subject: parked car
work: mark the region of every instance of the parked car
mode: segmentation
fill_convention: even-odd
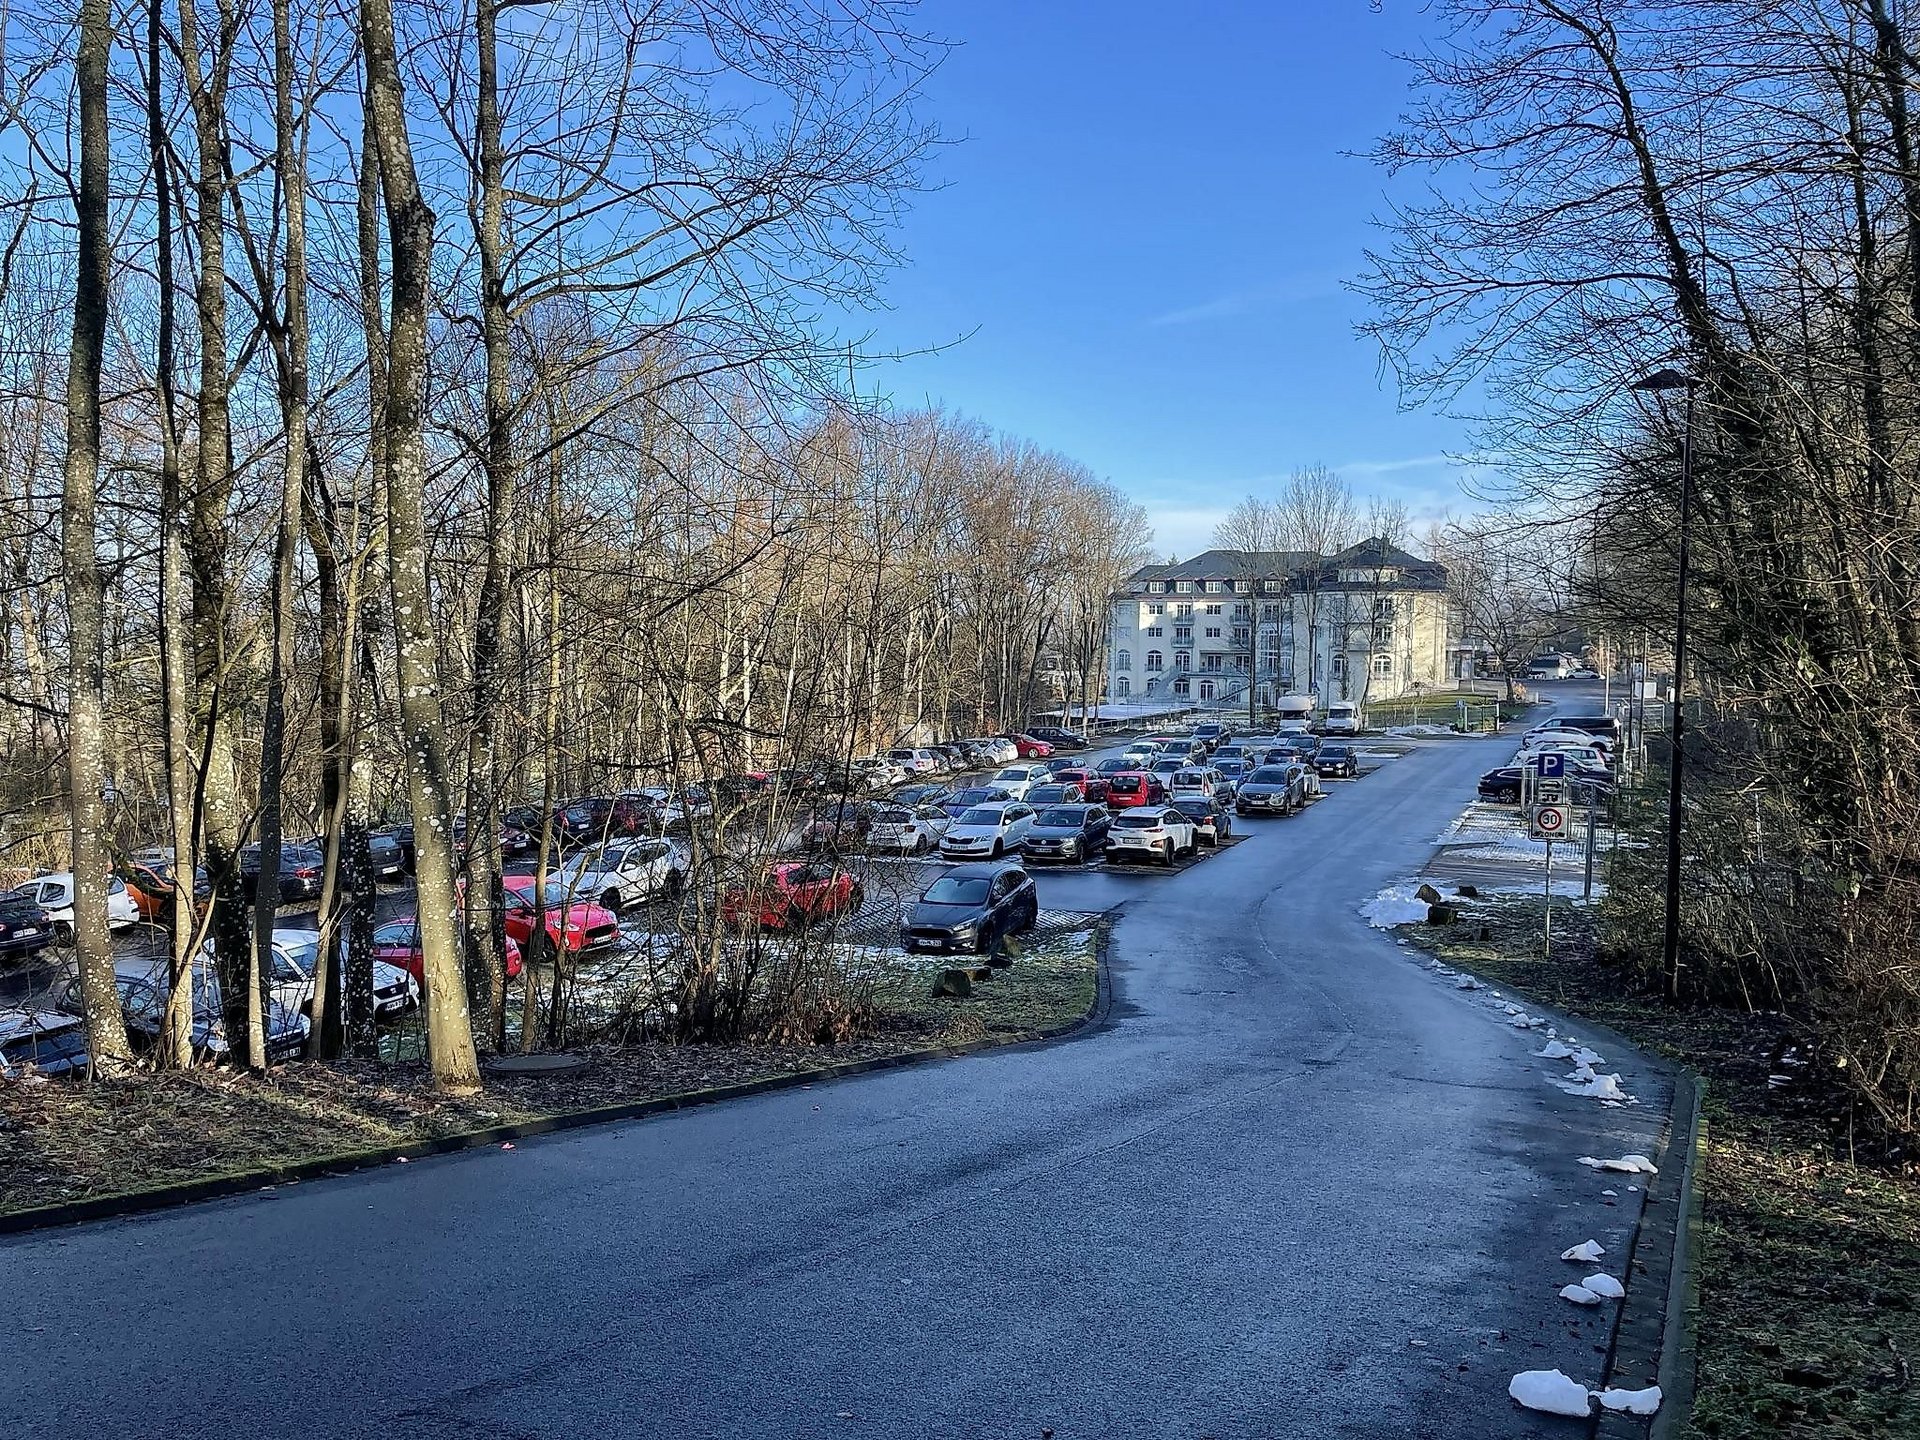
[[[1030,862],[1057,860],[1081,863],[1103,854],[1112,823],[1111,816],[1104,806],[1091,803],[1067,803],[1047,806],[1038,810],[1025,838],[1023,852]]]
[[[1150,742],[1141,741],[1127,746],[1120,757],[1128,769],[1140,769],[1149,764],[1160,752],[1158,746]]]
[[[1507,804],[1518,804],[1522,797],[1524,782],[1524,772],[1520,766],[1505,766],[1484,773],[1478,781],[1477,792],[1480,798],[1496,803]]]
[[[969,768],[974,762],[971,754],[967,747],[956,741],[950,741],[930,746],[936,753],[944,758],[950,771],[960,771]]]
[[[171,851],[163,856],[155,853],[133,857],[124,867],[128,893],[143,919],[165,924],[170,923],[175,902]],[[197,867],[194,873],[194,902],[196,911],[203,911],[211,898],[211,886],[205,869]]]
[[[115,961],[115,984],[119,992],[130,1041],[138,1048],[151,1048],[161,1037],[168,994],[169,971],[165,962],[129,958]],[[192,990],[189,1023],[192,1048],[198,1057],[220,1061],[230,1053],[220,1006],[220,986],[210,964],[196,963],[189,973]],[[266,1061],[280,1063],[303,1052],[310,1032],[310,1019],[297,1008],[285,1004],[277,994],[270,993],[264,1020]],[[58,1003],[59,1010],[77,1016],[84,1015],[78,978],[70,982]]]
[[[988,803],[971,808],[955,819],[940,841],[941,855],[951,858],[983,857],[997,859],[1004,854],[1019,850],[1033,821],[1034,809],[1018,799]]]
[[[1060,727],[1050,726],[1035,726],[1029,733],[1034,737],[1050,745],[1056,750],[1084,750],[1089,748],[1089,742],[1083,735]]]
[[[19,1079],[29,1074],[53,1078],[68,1075],[84,1075],[91,1063],[85,1022],[80,1016],[52,1010],[13,1010],[0,1013],[0,1078]]]
[[[1224,744],[1230,733],[1222,723],[1206,722],[1195,726],[1194,738],[1202,743],[1210,754],[1216,752],[1219,746]]]
[[[1318,772],[1310,762],[1296,755],[1288,762],[1287,769],[1296,775],[1303,794],[1308,801],[1318,800],[1325,794]]]
[[[556,876],[575,894],[597,900],[605,909],[615,912],[660,896],[676,897],[684,887],[689,869],[686,855],[669,840],[655,838],[608,842],[576,853],[560,866]]]
[[[1086,798],[1083,789],[1077,784],[1056,782],[1031,787],[1023,799],[1037,810],[1050,805],[1071,804],[1080,803]]]
[[[1340,743],[1330,743],[1320,747],[1314,756],[1312,763],[1317,773],[1323,777],[1345,778],[1350,779],[1357,777],[1357,755],[1353,746]]]
[[[17,887],[11,894],[31,900],[45,913],[57,944],[71,944],[74,938],[74,878],[72,872],[56,872],[40,876]],[[142,914],[123,877],[110,875],[107,881],[107,916],[109,929],[121,929],[139,922]]]
[[[1109,776],[1109,807],[1116,811],[1143,806],[1159,805],[1165,801],[1164,781],[1157,775],[1138,771],[1124,771]]]
[[[0,894],[0,960],[30,960],[54,942],[52,921],[31,896],[16,890]]]
[[[886,759],[911,774],[929,776],[939,773],[946,768],[943,757],[936,756],[932,750],[924,748],[894,748],[887,753]]]
[[[1046,766],[1038,764],[1018,764],[1002,769],[991,778],[989,784],[1014,799],[1024,799],[1031,788],[1051,782],[1051,772]]]
[[[1040,763],[1045,765],[1050,775],[1056,778],[1063,772],[1080,768],[1082,761],[1071,755],[1057,754]]]
[[[1275,748],[1283,749],[1299,757],[1310,764],[1323,744],[1321,737],[1306,731],[1301,731],[1280,736],[1275,738]]]
[[[1216,753],[1213,767],[1227,785],[1229,792],[1236,791],[1239,783],[1251,769],[1246,761],[1236,756],[1222,758]]]
[[[908,806],[939,805],[954,793],[954,787],[944,782],[917,782],[895,788],[888,798],[895,804]]]
[[[278,887],[281,905],[317,898],[321,891],[324,857],[319,850],[296,844],[282,844]],[[254,898],[261,872],[261,851],[258,843],[241,847],[238,853],[240,894],[249,902]]]
[[[1357,735],[1361,728],[1361,711],[1358,702],[1348,701],[1337,701],[1329,704],[1321,728],[1322,732],[1328,735]]]
[[[1238,788],[1235,799],[1235,813],[1243,817],[1255,814],[1290,814],[1302,809],[1307,802],[1302,767],[1276,764],[1259,766]]]
[[[1211,766],[1189,766],[1174,771],[1166,785],[1170,801],[1176,804],[1182,799],[1195,797],[1210,799],[1218,798],[1221,789],[1225,782]]]
[[[1003,737],[993,736],[967,740],[962,742],[978,754],[980,765],[992,766],[1010,763],[1022,758],[1019,748],[1014,742]]]
[[[992,785],[966,787],[954,792],[938,803],[950,818],[957,818],[965,812],[978,806],[1010,798],[1004,789]]]
[[[535,964],[549,964],[558,953],[576,956],[612,949],[618,938],[618,918],[603,906],[575,898],[564,882],[550,876],[544,891],[537,891],[535,875],[511,875],[504,878],[505,932]],[[544,934],[536,940],[534,930],[537,894],[543,899]]]
[[[864,889],[848,872],[829,861],[769,865],[753,885],[737,884],[728,888],[720,900],[721,921],[731,927],[789,930],[857,911],[864,901]]]
[[[1176,797],[1172,805],[1193,823],[1199,843],[1215,848],[1231,837],[1233,820],[1231,811],[1216,798],[1205,796]]]
[[[1104,779],[1116,774],[1137,770],[1140,763],[1122,756],[1103,758],[1092,767],[1094,774]]]
[[[1192,766],[1195,757],[1183,754],[1179,755],[1163,753],[1149,763],[1149,772],[1162,778],[1163,784],[1170,784],[1172,776]]]
[[[1080,791],[1080,798],[1091,803],[1104,804],[1108,796],[1109,786],[1105,775],[1076,767],[1053,772],[1055,783],[1077,786]]]
[[[857,848],[865,843],[871,824],[871,810],[868,804],[852,801],[842,801],[836,804],[818,807],[807,816],[800,826],[798,840],[801,848],[811,850],[839,850]]]
[[[406,973],[417,986],[424,984],[424,960],[417,919],[414,915],[404,915],[377,925],[372,934],[372,954],[377,966],[385,965]],[[523,955],[519,944],[511,933],[505,935],[505,971],[509,980],[520,975],[523,963]],[[376,978],[376,995],[380,987]]]
[[[272,935],[272,967],[268,987],[275,1001],[291,1011],[310,1016],[315,990],[320,938],[317,931],[276,926]],[[396,965],[382,958],[376,950],[372,971],[374,1015],[376,1022],[397,1017],[418,1003],[420,996],[419,980],[409,967]],[[212,952],[210,941],[204,952],[210,965]]]
[[[1170,867],[1178,856],[1194,853],[1198,847],[1197,830],[1191,819],[1171,806],[1150,805],[1130,809],[1115,816],[1108,838],[1106,854],[1109,860],[1132,860],[1138,858],[1157,858]]]
[[[1023,732],[1009,732],[1003,737],[1015,746],[1018,760],[1036,760],[1046,758],[1053,754],[1053,746],[1044,740]]]
[[[910,854],[925,854],[935,850],[953,819],[941,805],[928,803],[916,806],[886,805],[875,807],[866,843],[871,851]]]
[[[1623,736],[1619,719],[1611,716],[1556,716],[1532,727],[1534,731],[1555,730],[1577,730],[1596,735],[1614,745],[1618,744]]]
[[[1190,735],[1169,736],[1163,735],[1149,738],[1155,749],[1155,757],[1178,757],[1183,763],[1204,758],[1208,750],[1203,742]]]
[[[1038,914],[1037,894],[1031,878],[1017,862],[958,865],[937,878],[905,909],[901,921],[902,949],[916,952],[981,954],[991,951],[1005,935],[1034,927]]]

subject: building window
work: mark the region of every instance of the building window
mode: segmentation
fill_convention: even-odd
[[[1329,667],[1330,676],[1334,679],[1344,679],[1347,675],[1347,658],[1344,654],[1336,653],[1331,657]]]
[[[1177,642],[1192,642],[1192,625],[1177,625],[1175,629],[1175,638]]]
[[[1201,680],[1199,687],[1199,699],[1204,700],[1210,700],[1214,698],[1215,692],[1214,682],[1207,680]]]
[[[1123,648],[1116,651],[1115,667],[1119,670],[1129,670],[1132,665],[1130,650]]]
[[[1236,627],[1232,632],[1231,640],[1234,645],[1243,647],[1249,645],[1251,641],[1251,631],[1244,627]]]
[[[1159,671],[1162,667],[1162,653],[1157,650],[1151,650],[1146,653],[1146,661],[1145,668],[1149,671]]]
[[[1177,671],[1187,671],[1190,667],[1190,656],[1189,652],[1183,650],[1174,652],[1174,666]]]
[[[1249,619],[1251,612],[1250,606],[1244,603],[1239,603],[1234,606],[1233,617],[1237,620]]]
[[[1223,582],[1216,580],[1206,581],[1204,588],[1209,593],[1220,593],[1223,588]]]
[[[1378,654],[1372,657],[1371,669],[1374,677],[1384,679],[1391,679],[1394,673],[1394,664],[1393,657],[1389,654]]]
[[[1261,620],[1269,622],[1277,622],[1280,618],[1280,608],[1278,604],[1272,603],[1266,603],[1261,605]]]
[[[1190,682],[1183,676],[1174,681],[1172,689],[1174,694],[1181,696],[1187,696],[1190,692]]]
[[[1223,671],[1222,656],[1218,654],[1208,654],[1202,656],[1202,671],[1217,673]]]
[[[1117,680],[1115,692],[1119,698],[1126,698],[1130,696],[1130,679],[1122,674]]]
[[[1374,618],[1377,623],[1384,623],[1391,624],[1395,617],[1395,601],[1391,598],[1380,598],[1375,601],[1374,612]]]
[[[1251,593],[1253,589],[1253,582],[1245,580],[1241,580],[1234,583],[1234,592],[1242,594]]]
[[[1155,602],[1147,605],[1147,613],[1151,616],[1161,616],[1164,612],[1164,604]]]
[[[1191,620],[1193,613],[1193,606],[1189,603],[1181,603],[1176,606],[1175,615],[1176,620]]]
[[[1221,627],[1215,626],[1209,626],[1205,628],[1205,636],[1210,639],[1219,639],[1222,633]]]
[[[1185,580],[1177,581],[1177,589],[1179,593],[1191,593],[1193,588],[1193,582]]]
[[[1206,614],[1211,615],[1220,615],[1222,612],[1222,605],[1217,603],[1211,603],[1206,606]]]
[[[1156,625],[1147,627],[1145,633],[1150,637],[1160,637],[1163,633],[1163,627]]]

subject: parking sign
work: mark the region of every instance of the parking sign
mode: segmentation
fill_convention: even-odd
[[[1565,756],[1558,752],[1544,752],[1536,757],[1538,773],[1541,778],[1559,779],[1565,776]]]

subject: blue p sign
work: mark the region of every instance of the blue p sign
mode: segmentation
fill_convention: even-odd
[[[1537,761],[1540,778],[1564,778],[1564,755],[1554,752],[1548,752],[1538,756]]]

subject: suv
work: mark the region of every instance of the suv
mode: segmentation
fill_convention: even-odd
[[[1137,856],[1157,857],[1162,864],[1170,867],[1178,856],[1198,852],[1197,830],[1190,817],[1175,809],[1163,806],[1141,806],[1127,811],[1115,817],[1107,838],[1108,860],[1124,860]]]
[[[1193,737],[1204,744],[1211,753],[1230,738],[1230,732],[1221,724],[1209,722],[1196,726]]]
[[[1272,764],[1259,767],[1238,786],[1235,798],[1235,812],[1243,817],[1256,813],[1290,814],[1304,807],[1306,798],[1302,767],[1286,764]]]
[[[1031,729],[1028,733],[1034,737],[1048,743],[1056,750],[1086,750],[1090,743],[1084,736],[1060,727],[1050,726],[1039,726]]]

